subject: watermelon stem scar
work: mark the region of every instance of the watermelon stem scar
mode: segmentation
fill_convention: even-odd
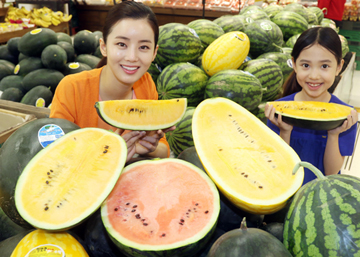
[[[294,168],[292,172],[292,173],[294,176],[300,167],[301,166],[309,169],[320,179],[326,179],[326,178],[320,170],[310,163],[308,162],[300,161],[302,162],[297,163]]]

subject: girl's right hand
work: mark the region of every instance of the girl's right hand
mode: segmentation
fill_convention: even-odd
[[[141,138],[145,136],[145,131],[131,131],[120,136],[122,136],[122,137],[125,141],[127,145],[127,150],[128,150],[126,163],[127,162],[133,157],[136,152],[136,142]],[[119,133],[117,129],[115,132],[115,133]]]
[[[275,115],[275,107],[271,105],[267,104],[265,106],[265,111],[264,113],[267,119],[268,119],[282,131],[284,132],[288,132],[292,131],[293,127],[293,126],[286,123],[282,121],[282,117],[280,113],[276,119]]]

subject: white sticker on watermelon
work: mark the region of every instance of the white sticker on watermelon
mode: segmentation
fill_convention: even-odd
[[[191,28],[189,28],[189,30],[192,34],[198,38],[199,38],[199,37],[195,30]]]
[[[287,65],[291,68],[293,68],[293,66],[292,59],[288,59],[287,61]]]
[[[270,24],[267,22],[262,22],[261,21],[260,26],[263,30],[268,30],[268,31],[272,30],[272,28],[271,24]]]
[[[25,257],[65,257],[65,253],[63,249],[59,246],[51,244],[43,244],[45,245],[41,245],[37,246],[28,252]]]
[[[57,139],[66,134],[64,132],[62,129],[62,128],[57,125],[53,124],[47,124],[40,128],[39,132],[38,133],[38,138],[40,145],[44,148],[48,145],[55,141]]]

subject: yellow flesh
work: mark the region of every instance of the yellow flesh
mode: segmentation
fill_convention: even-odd
[[[274,102],[268,102],[275,107],[277,113],[284,115],[291,116],[312,120],[312,119],[319,120],[332,120],[340,119],[344,118],[351,113],[352,108],[347,106],[333,103],[316,102],[308,101],[289,101],[291,102],[283,101],[278,101]]]
[[[102,116],[107,122],[116,127],[127,129],[139,129],[146,130],[154,127],[158,128],[166,128],[172,126],[180,120],[184,114],[187,106],[187,98],[179,98],[181,99],[161,100],[123,100],[105,101],[99,102]]]
[[[55,233],[47,232],[43,230],[35,230],[26,235],[18,244],[12,253],[11,257],[27,256],[26,254],[30,254],[29,256],[45,256],[43,257],[51,256],[55,257],[60,256],[64,256],[58,252],[64,251],[66,257],[89,257],[85,250],[79,242],[73,237],[69,234],[65,232],[59,232]],[[41,255],[36,251],[44,250],[44,247],[48,247],[48,253],[44,253]],[[50,252],[51,249],[57,252]],[[41,245],[45,245],[43,248]]]
[[[267,128],[263,129],[259,124],[254,121],[255,117],[250,113],[237,110],[226,102],[216,101],[212,104],[205,104],[200,107],[193,119],[193,132],[195,145],[202,163],[209,174],[222,191],[232,192],[236,194],[235,198],[250,199],[264,203],[272,204],[272,200],[285,194],[289,194],[290,189],[296,184],[301,185],[301,172],[294,176],[291,174],[294,166],[300,160],[294,151],[289,148],[280,138]],[[239,199],[231,199],[235,202]]]
[[[88,130],[80,134],[76,134],[65,141],[61,144],[57,144],[56,148],[49,149],[45,155],[32,164],[26,174],[26,178],[22,184],[20,194],[22,207],[27,212],[29,216],[38,221],[55,225],[65,224],[77,218],[88,210],[94,206],[105,190],[114,179],[115,170],[122,161],[121,153],[126,150],[118,139],[118,135],[108,132],[104,134],[101,129],[93,131]]]

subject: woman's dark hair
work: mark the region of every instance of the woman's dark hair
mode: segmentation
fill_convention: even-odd
[[[337,33],[332,28],[328,27],[313,27],[303,32],[297,40],[294,46],[291,54],[295,63],[302,50],[317,44],[325,48],[332,53],[335,57],[338,65],[342,64],[341,63],[342,57],[342,48],[340,39]],[[296,73],[293,71],[283,85],[283,92],[282,97],[287,96],[297,92],[301,91],[301,87],[298,83],[296,77]]]
[[[130,1],[123,1],[119,4],[117,4],[109,10],[105,20],[105,24],[103,28],[103,39],[106,45],[108,35],[112,32],[113,26],[123,19],[146,19],[151,27],[154,33],[154,38],[155,46],[157,45],[159,34],[159,28],[158,24],[157,19],[151,8],[147,6],[140,2]],[[103,57],[99,63],[98,62],[97,69],[107,64],[107,58]]]

